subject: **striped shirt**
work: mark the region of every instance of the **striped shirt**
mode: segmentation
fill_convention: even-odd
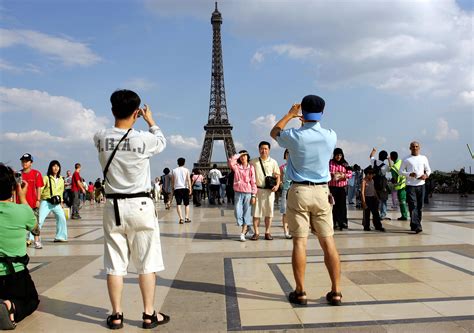
[[[331,159],[329,163],[329,170],[331,175],[331,179],[328,184],[329,186],[338,187],[343,187],[347,186],[347,179],[351,178],[352,176],[352,171],[348,170],[342,165],[336,163]],[[333,180],[334,174],[337,172],[345,173],[346,179],[342,180]]]

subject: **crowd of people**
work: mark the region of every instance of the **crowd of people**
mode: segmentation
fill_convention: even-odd
[[[293,243],[292,264],[296,287],[287,297],[291,303],[304,305],[308,302],[304,285],[307,241],[310,232],[316,236],[324,253],[324,259],[331,281],[331,289],[325,296],[330,305],[340,305],[342,301],[339,257],[334,240],[334,231],[348,229],[347,205],[363,209],[362,222],[363,230],[370,231],[370,214],[375,231],[386,232],[382,221],[387,219],[387,202],[391,194],[393,206],[400,209],[400,221],[410,220],[410,230],[417,234],[422,232],[422,215],[425,193],[425,183],[431,172],[428,159],[420,153],[420,143],[410,142],[410,155],[402,161],[396,152],[371,151],[365,168],[347,163],[342,148],[336,147],[337,137],[335,131],[320,127],[325,103],[320,96],[306,95],[300,104],[293,104],[287,114],[275,124],[269,135],[285,149],[281,166],[270,156],[271,143],[263,140],[258,145],[258,157],[252,158],[246,149],[228,158],[229,173],[224,174],[215,163],[206,175],[197,169],[189,170],[183,157],[177,158],[177,168],[164,168],[162,176],[151,180],[150,157],[166,149],[166,139],[154,120],[151,110],[147,105],[140,107],[141,101],[135,91],[117,90],[110,97],[114,126],[96,133],[94,140],[103,174],[103,180],[86,183],[80,174],[82,165],[76,162],[73,173],[68,170],[65,177],[61,177],[61,164],[56,159],[50,162],[45,176],[33,168],[33,156],[27,152],[21,156],[22,171],[15,173],[10,167],[0,164],[0,263],[0,329],[10,329],[36,309],[39,302],[38,295],[27,269],[28,257],[25,250],[30,243],[37,249],[42,249],[41,230],[50,211],[56,218],[55,242],[68,242],[65,208],[71,207],[71,219],[81,219],[79,212],[86,199],[93,203],[103,203],[104,263],[112,312],[105,322],[110,329],[122,329],[124,318],[121,301],[123,278],[127,273],[130,259],[137,269],[143,301],[142,328],[149,329],[167,323],[171,318],[153,308],[157,272],[164,270],[156,203],[162,199],[167,211],[175,199],[179,224],[191,223],[190,197],[195,207],[200,207],[207,198],[210,205],[234,204],[235,219],[240,229],[239,241],[260,240],[260,219],[264,219],[263,239],[271,241],[275,202],[278,198],[284,236]],[[136,131],[133,126],[140,117],[148,124],[149,131]],[[284,129],[292,118],[301,119],[301,127]]]

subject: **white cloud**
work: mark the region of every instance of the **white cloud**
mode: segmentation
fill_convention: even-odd
[[[169,143],[173,146],[183,149],[199,149],[202,147],[201,146],[196,138],[192,137],[185,137],[181,135],[170,135],[168,138]]]
[[[41,145],[45,143],[59,142],[63,142],[67,141],[65,138],[51,135],[51,133],[38,130],[34,130],[30,131],[21,133],[7,132],[1,135],[1,139],[19,143],[24,143]]]
[[[437,131],[435,137],[437,141],[448,140],[455,140],[459,138],[459,134],[457,130],[455,129],[449,128],[449,125],[447,121],[443,118],[438,118],[437,125]]]
[[[461,100],[466,104],[470,105],[474,105],[474,90],[470,90],[472,91],[463,91],[460,95]]]
[[[16,45],[23,45],[31,48],[39,52],[48,56],[54,60],[58,60],[67,65],[72,65],[89,66],[98,62],[102,59],[90,49],[86,44],[63,38],[48,35],[40,32],[29,30],[16,30],[0,29],[0,34],[3,38],[0,38],[0,48],[10,47]]]
[[[39,128],[27,129],[21,133],[8,133],[8,136],[3,135],[4,139],[22,142],[27,135],[35,134],[35,137],[29,137],[37,142],[49,142],[58,138],[71,142],[79,142],[84,141],[91,142],[93,136],[97,130],[106,127],[109,121],[104,117],[97,117],[94,111],[85,107],[79,102],[67,97],[61,96],[54,96],[42,91],[17,88],[12,88],[0,87],[0,109],[2,113],[15,113],[28,112],[34,116],[40,118],[41,122],[34,123],[37,126],[41,126],[47,130]],[[57,133],[51,135],[49,129],[54,129]]]
[[[262,63],[264,60],[264,54],[262,52],[258,51],[256,51],[251,60],[251,62],[254,66],[255,65]]]
[[[7,71],[17,73],[29,72],[32,73],[40,73],[40,70],[35,66],[31,64],[28,64],[20,67],[16,66],[5,60],[0,58],[0,71]]]
[[[268,134],[275,124],[276,122],[276,116],[273,114],[268,114],[270,115],[260,116],[258,117],[252,121],[251,122],[252,126],[253,124],[259,132],[265,132],[265,135],[269,135]]]
[[[123,83],[123,86],[133,90],[142,91],[149,91],[156,87],[155,83],[145,78],[133,78]]]

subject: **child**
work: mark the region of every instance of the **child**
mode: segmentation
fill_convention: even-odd
[[[386,232],[382,225],[381,220],[378,209],[379,201],[375,190],[373,177],[375,173],[373,168],[370,166],[364,169],[365,176],[362,181],[361,189],[361,193],[362,207],[364,209],[363,216],[363,223],[364,231],[370,231],[370,214],[372,211],[373,219],[373,223],[376,230],[383,232]]]

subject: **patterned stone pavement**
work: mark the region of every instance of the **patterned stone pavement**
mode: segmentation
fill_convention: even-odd
[[[318,242],[313,238],[309,243],[306,283],[309,301],[306,307],[292,306],[285,297],[294,287],[291,265],[292,242],[283,238],[280,215],[276,209],[272,233],[274,241],[239,242],[239,229],[235,224],[232,207],[227,205],[192,208],[192,223],[179,225],[175,210],[166,211],[161,203],[157,204],[166,270],[158,274],[156,308],[171,316],[171,322],[155,330],[173,332],[269,331],[362,332],[474,332],[474,198],[460,198],[454,195],[435,195],[424,211],[423,233],[416,235],[409,231],[409,223],[396,221],[399,212],[390,210],[391,221],[385,221],[386,233],[364,232],[361,225],[362,211],[349,207],[350,230],[336,233],[336,242],[341,255],[342,267],[343,307],[332,307],[325,304],[324,296],[331,286]],[[105,319],[110,310],[103,266],[103,234],[101,222],[101,208],[87,204],[81,210],[82,220],[68,220],[69,243],[52,243],[55,226],[53,217],[48,218],[43,229],[43,250],[29,249],[31,271],[42,301],[37,312],[20,323],[16,330],[22,332],[106,332]],[[138,277],[133,267],[125,280],[123,301],[125,319],[123,332],[141,331],[142,304],[138,286]]]

